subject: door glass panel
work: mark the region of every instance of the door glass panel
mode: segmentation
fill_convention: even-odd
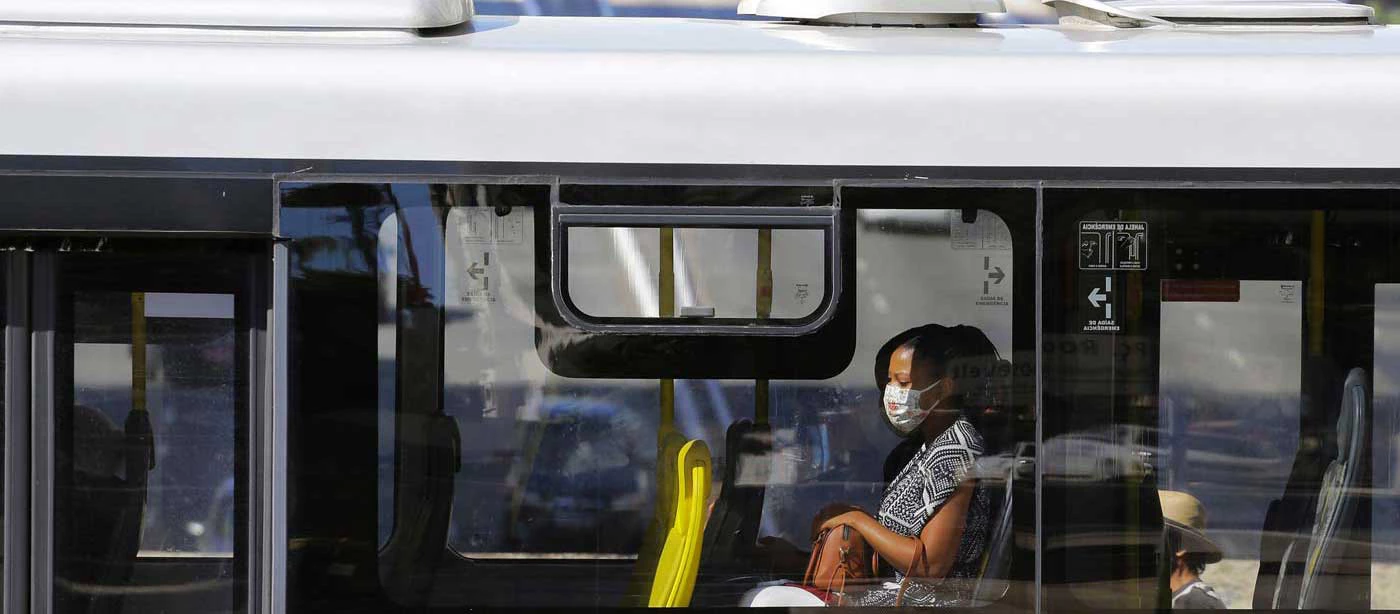
[[[293,355],[292,516],[289,550],[293,603],[350,607],[610,607],[646,604],[667,533],[656,528],[678,506],[700,510],[695,536],[703,541],[686,606],[733,606],[762,582],[802,579],[815,514],[833,502],[878,510],[887,487],[920,449],[893,432],[881,408],[884,379],[873,377],[892,337],[934,323],[943,342],[977,350],[927,363],[966,383],[968,392],[951,403],[980,430],[972,531],[998,547],[977,545],[947,587],[981,603],[1029,597],[1031,534],[1012,539],[1008,476],[1033,427],[1029,389],[1013,395],[1009,381],[1034,371],[1013,352],[1030,328],[1013,314],[1027,307],[1011,288],[1025,288],[1025,253],[1012,248],[1010,223],[994,210],[872,210],[853,227],[856,304],[856,358],[837,376],[814,380],[568,378],[552,373],[540,359],[543,345],[566,342],[540,322],[537,302],[547,284],[535,238],[547,217],[549,190],[543,186],[361,185],[284,185],[282,228],[292,239]],[[719,317],[752,318],[765,308],[799,318],[826,293],[823,238],[775,231],[765,247],[758,230],[676,229],[673,279],[676,305],[709,304]],[[575,229],[570,240],[568,281],[582,310],[594,315],[656,316],[664,279],[658,229]],[[705,451],[704,496],[678,497],[663,463],[677,461],[675,441]],[[773,278],[767,297],[759,268],[767,250]],[[1014,499],[1033,513],[1033,490]],[[1030,200],[1018,228],[1030,231]],[[814,280],[801,295],[802,272]],[[620,351],[599,360],[630,360]],[[756,360],[741,354],[712,360]]]
[[[61,612],[233,611],[237,602],[245,539],[246,506],[241,479],[245,476],[247,384],[245,329],[236,312],[242,259],[190,258],[197,264],[174,265],[156,258],[140,259],[141,264],[127,269],[104,255],[71,255],[61,266],[55,400],[55,610]],[[142,273],[159,270],[166,275],[154,283]],[[200,270],[213,272],[201,277],[183,277]]]
[[[1398,521],[1393,475],[1398,347],[1395,271],[1397,235],[1390,192],[1364,190],[1062,189],[1046,191],[1047,228],[1045,302],[1045,375],[1042,454],[1045,540],[1043,601],[1047,610],[1199,608],[1364,610],[1392,607],[1396,555],[1391,544]]]

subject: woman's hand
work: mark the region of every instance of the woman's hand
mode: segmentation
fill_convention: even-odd
[[[850,525],[859,532],[861,522],[865,519],[870,518],[868,514],[860,511],[849,511],[830,518],[821,524],[820,529],[822,532],[830,530],[842,525]]]
[[[820,525],[820,531],[848,524],[886,561],[896,569],[913,571],[913,576],[932,579],[944,577],[950,571],[960,545],[966,518],[973,494],[974,484],[969,481],[960,487],[935,513],[916,537],[908,537],[884,527],[873,517],[862,511],[847,511],[831,517]],[[912,569],[917,562],[920,546],[924,551],[924,560],[921,569]]]

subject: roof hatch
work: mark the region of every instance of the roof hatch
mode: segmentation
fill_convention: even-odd
[[[0,23],[49,24],[285,28],[386,29],[418,29],[454,26],[468,21],[472,15],[471,0],[41,0],[0,0]]]
[[[931,26],[942,25],[975,24],[978,14],[1006,12],[1002,0],[741,0],[738,7],[739,14],[785,18],[820,24],[845,25]]]
[[[1375,23],[1374,10],[1366,5],[1345,3],[1337,0],[1043,0],[1056,8],[1062,24],[1094,24],[1125,28],[1143,27],[1157,25],[1366,25]]]

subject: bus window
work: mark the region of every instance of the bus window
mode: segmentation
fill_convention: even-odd
[[[1228,603],[1245,603],[1252,599],[1258,559],[1258,539],[1270,503],[1286,487],[1298,441],[1302,368],[1302,314],[1300,281],[1225,280],[1211,283],[1168,280],[1162,286],[1159,402],[1155,450],[1148,459],[1156,470],[1158,489],[1188,492],[1205,506],[1213,537],[1222,550],[1224,559],[1207,567],[1201,577]]]
[[[987,364],[949,366],[950,376],[977,383],[961,408],[981,431],[980,461],[966,473],[977,487],[976,542],[959,585],[968,604],[1029,598],[1030,552],[1012,537],[1008,488],[1016,452],[1032,439],[1031,391],[1012,387],[1030,378],[1031,302],[1017,297],[1029,285],[1033,251],[1012,245],[1033,232],[1033,199],[1007,201],[961,192],[970,209],[916,209],[904,203],[940,202],[916,190],[851,189],[847,198],[862,209],[853,218],[854,354],[833,377],[787,379],[684,377],[667,379],[559,375],[546,365],[536,344],[553,332],[540,316],[540,287],[550,281],[537,242],[551,205],[547,185],[285,184],[281,226],[292,240],[293,411],[289,559],[292,603],[342,607],[608,607],[655,604],[647,595],[660,573],[656,524],[676,509],[663,464],[676,461],[670,439],[704,445],[710,464],[691,543],[700,548],[676,605],[733,606],[764,582],[802,580],[815,514],[837,501],[876,511],[888,486],[919,451],[894,432],[884,416],[876,356],[891,339],[911,329],[940,323],[986,345]],[[670,266],[660,260],[661,227],[588,229],[569,239],[574,303],[591,315],[644,318],[686,305],[690,297],[725,318],[803,317],[828,291],[821,253],[830,244],[801,230],[716,229],[675,228]],[[700,358],[744,364],[784,357],[742,353]],[[1034,505],[1027,474],[1015,501]],[[865,208],[887,200],[908,208]],[[1018,528],[1032,531],[1033,513]],[[631,360],[620,350],[606,360]]]
[[[677,272],[672,297],[680,317],[757,319],[759,301],[755,291],[760,273],[771,280],[771,287],[789,291],[773,293],[766,308],[766,318],[793,320],[809,316],[822,304],[825,293],[824,239],[820,230],[782,229],[677,228],[671,231],[673,268]],[[658,317],[657,293],[653,288],[659,271],[660,233],[657,228],[583,227],[569,229],[568,270],[570,297],[583,314],[606,317]],[[758,267],[760,246],[771,254],[767,268]],[[618,280],[618,272],[624,272],[626,277]],[[616,300],[623,295],[633,300]]]
[[[238,611],[247,566],[248,504],[249,308],[248,253],[181,253],[179,259],[156,253],[131,254],[136,248],[118,243],[105,253],[72,252],[59,254],[54,384],[53,601],[55,612],[204,610]],[[36,309],[48,309],[44,298]]]
[[[1392,192],[1363,190],[1065,189],[1046,190],[1047,231],[1046,330],[1042,458],[1046,532],[1044,602],[1050,611],[1108,608],[1362,609],[1388,607],[1395,508],[1387,481],[1394,440],[1394,225]]]

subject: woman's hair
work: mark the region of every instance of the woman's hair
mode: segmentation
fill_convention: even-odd
[[[988,437],[995,434],[986,432],[980,418],[986,414],[1000,414],[1004,409],[1011,364],[1001,359],[994,345],[980,329],[966,325],[948,327],[937,324],[929,324],[904,331],[887,341],[877,353],[874,369],[875,383],[881,390],[887,384],[889,364],[894,351],[901,347],[912,346],[914,364],[932,363],[935,373],[942,377],[952,376],[957,381],[957,391],[952,400],[954,406],[964,411],[968,418]]]

